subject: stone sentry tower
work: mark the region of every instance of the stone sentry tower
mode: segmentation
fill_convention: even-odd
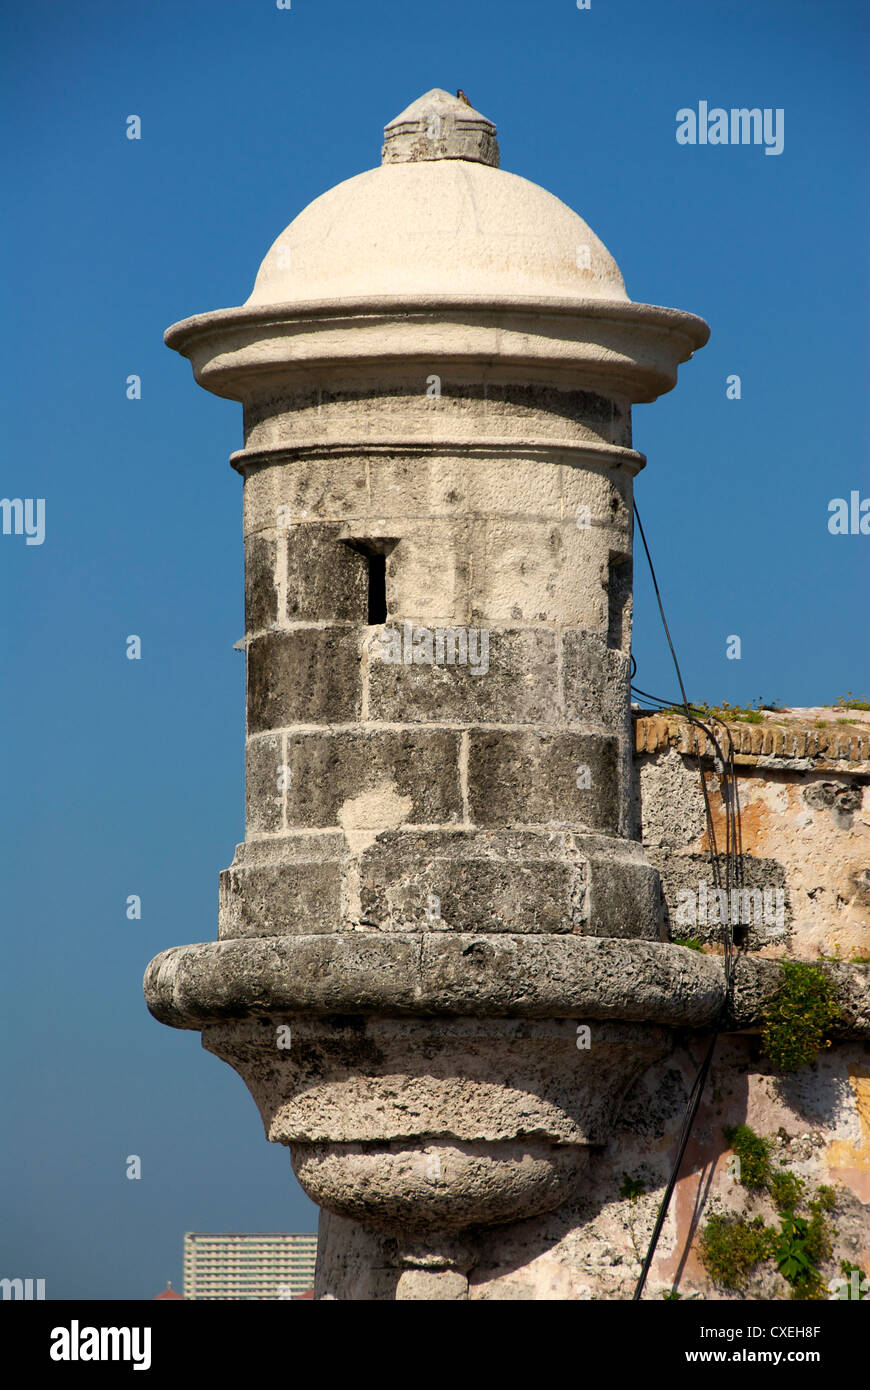
[[[645,459],[631,447],[631,405],[663,394],[709,332],[699,317],[629,301],[616,263],[582,219],[538,185],[500,170],[495,126],[466,103],[435,89],[386,126],[382,165],[334,187],[301,212],[268,252],[246,305],[184,319],[165,334],[208,391],[244,403],[245,446],[231,461],[244,478],[247,711],[246,838],[221,878],[219,942],[169,949],[149,965],[145,991],[152,1014],[172,1026],[202,1030],[203,1045],[236,1068],[252,1092],[271,1140],[289,1145],[299,1182],[322,1210],[317,1296],[344,1298],[465,1298],[473,1281],[480,1232],[559,1208],[583,1181],[630,1085],[665,1048],[668,1028],[706,1021],[721,992],[720,966],[662,942],[658,877],[645,861],[633,815],[629,690],[633,478]]]

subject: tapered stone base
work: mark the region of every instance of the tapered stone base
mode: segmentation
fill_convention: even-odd
[[[407,1142],[366,1146],[349,1144],[294,1144],[291,1149],[294,1172],[308,1196],[321,1207],[390,1234],[401,1231],[421,1238],[432,1232],[459,1233],[470,1225],[499,1224],[537,1215],[559,1206],[583,1180],[589,1148],[581,1145],[561,1146],[534,1140],[474,1144],[442,1141],[412,1145]]]
[[[582,1184],[589,1150],[606,1142],[624,1093],[644,1069],[667,1049],[669,1032],[646,1024],[469,1018],[449,1020],[305,1016],[214,1025],[203,1030],[203,1044],[241,1074],[260,1109],[269,1139],[290,1146],[295,1172],[304,1190],[320,1207],[405,1241],[435,1232],[456,1234],[470,1227],[522,1220],[558,1207]]]

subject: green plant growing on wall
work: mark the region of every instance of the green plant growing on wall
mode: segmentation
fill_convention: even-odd
[[[649,1215],[642,1207],[635,1211],[631,1210],[625,1213],[625,1222],[638,1267],[642,1266],[644,1255],[644,1248],[648,1240],[651,1229]],[[630,1202],[631,1208],[635,1208],[643,1197],[647,1196],[644,1179],[639,1176],[633,1177],[627,1173],[623,1173],[619,1194],[621,1200]],[[640,1227],[640,1241],[638,1237],[638,1227]],[[650,1229],[643,1230],[648,1225]]]
[[[742,1291],[746,1287],[749,1277],[757,1265],[772,1255],[776,1233],[772,1228],[767,1227],[760,1215],[749,1222],[745,1216],[713,1214],[703,1228],[699,1242],[702,1261],[712,1280],[723,1288],[733,1291]]]
[[[627,1174],[623,1174],[623,1178],[619,1193],[620,1198],[624,1200],[630,1200],[633,1206],[639,1198],[645,1195],[645,1187],[642,1180],[632,1178]]]
[[[780,707],[776,701],[772,704],[763,705],[759,696],[757,701],[745,706],[730,705],[727,701],[715,706],[705,703],[689,704],[689,716],[703,722],[711,718],[717,718],[724,722],[764,723],[763,710],[777,711]],[[670,712],[678,715],[686,713],[684,706],[675,704],[667,708]]]
[[[769,1190],[771,1198],[776,1209],[780,1214],[792,1213],[800,1200],[804,1187],[803,1181],[794,1174],[786,1170],[782,1170],[772,1175],[769,1183]]]
[[[855,698],[850,691],[847,695],[838,697],[835,703],[835,708],[861,710],[870,710],[870,701],[863,698]]]
[[[735,1127],[727,1128],[723,1131],[726,1140],[739,1161],[738,1180],[742,1186],[752,1189],[765,1188],[771,1179],[770,1160],[771,1141],[758,1135],[745,1123]]]
[[[870,1283],[862,1266],[853,1263],[844,1259],[840,1263],[840,1270],[843,1277],[843,1281],[847,1286],[846,1298],[858,1301],[870,1301]]]
[[[781,1220],[780,1233],[774,1244],[773,1253],[777,1267],[790,1284],[795,1286],[799,1278],[807,1278],[812,1269],[812,1262],[806,1247],[807,1242],[808,1224],[806,1220],[796,1216],[786,1216]]]
[[[781,1274],[792,1287],[792,1298],[827,1298],[827,1288],[823,1281],[819,1267],[832,1256],[831,1234],[819,1202],[809,1202],[810,1217],[798,1216],[793,1212],[781,1217],[780,1232],[774,1245],[774,1259]]]
[[[740,1163],[738,1181],[753,1195],[767,1194],[779,1217],[779,1227],[767,1225],[760,1214],[751,1219],[744,1214],[712,1214],[702,1230],[699,1243],[701,1260],[712,1280],[723,1288],[742,1292],[757,1267],[771,1260],[791,1288],[791,1299],[814,1300],[828,1297],[820,1266],[832,1256],[834,1231],[826,1218],[836,1205],[836,1194],[832,1186],[820,1185],[812,1199],[804,1201],[805,1181],[785,1168],[774,1171],[770,1162],[774,1139],[759,1135],[744,1124],[722,1131]],[[806,1214],[798,1215],[796,1208],[802,1205]]]
[[[778,1270],[791,1286],[793,1298],[813,1300],[827,1297],[827,1292],[819,1267],[832,1253],[830,1234],[821,1212],[817,1210],[807,1219],[792,1213],[781,1217],[780,1232],[774,1241],[773,1254]]]
[[[801,962],[786,962],[782,968],[782,984],[765,1012],[762,1042],[764,1051],[776,1069],[782,1072],[792,1072],[810,1063],[832,1042],[828,1034],[832,1024],[841,1016],[835,1001],[834,985],[818,966]]]
[[[835,944],[831,955],[825,955],[819,947],[818,958],[820,962],[826,962],[836,964],[846,963],[849,964],[865,964],[870,963],[870,956],[854,952],[845,960],[840,951],[839,944]]]

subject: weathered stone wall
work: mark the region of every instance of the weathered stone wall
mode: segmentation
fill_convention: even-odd
[[[836,1040],[810,1066],[781,1075],[764,1056],[758,1032],[722,1034],[644,1295],[656,1299],[676,1288],[683,1299],[789,1299],[792,1290],[770,1259],[761,1262],[740,1293],[715,1286],[699,1257],[699,1234],[712,1213],[759,1216],[773,1228],[780,1220],[767,1193],[749,1190],[739,1182],[724,1131],[744,1123],[771,1142],[771,1168],[793,1174],[804,1183],[805,1202],[827,1186],[834,1190],[831,1254],[820,1267],[824,1283],[841,1278],[841,1260],[870,1273],[870,1044]],[[817,960],[820,954],[850,962],[870,955],[870,714],[820,709],[767,715],[763,724],[730,724],[738,779],[747,884],[782,887],[786,904],[783,924],[750,923],[741,948],[750,958]],[[673,1160],[675,1135],[707,1043],[705,1034],[674,1033],[666,1054],[651,1064],[624,1100],[616,1129],[600,1150],[585,1153],[583,1190],[556,1211],[532,1220],[481,1231],[466,1256],[468,1291],[443,1289],[443,1297],[531,1300],[630,1299]],[[707,883],[712,893],[706,822],[697,766],[700,751],[719,848],[725,843],[723,779],[712,748],[691,724],[678,716],[636,715],[636,813],[648,856],[661,873],[668,925],[673,938],[692,937],[710,955],[720,954],[721,931],[714,923],[678,923],[680,892]],[[320,1298],[394,1298],[399,1275],[394,1247],[357,1225],[325,1213],[320,1234],[330,1276],[320,1281]],[[571,1048],[570,1028],[562,1040],[562,1085],[577,1084],[584,1056]],[[431,1273],[420,1285],[418,1297],[432,1297]],[[644,1190],[624,1197],[626,1178]],[[854,972],[867,977],[870,966],[857,965]],[[593,1022],[590,1054],[599,1041]],[[551,1026],[550,1047],[559,1045]],[[446,1270],[435,1278],[456,1278]]]

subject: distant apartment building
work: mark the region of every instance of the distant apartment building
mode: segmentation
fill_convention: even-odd
[[[192,1300],[269,1300],[298,1298],[313,1289],[317,1239],[316,1234],[276,1233],[248,1234],[186,1232],[184,1238],[184,1298]]]

